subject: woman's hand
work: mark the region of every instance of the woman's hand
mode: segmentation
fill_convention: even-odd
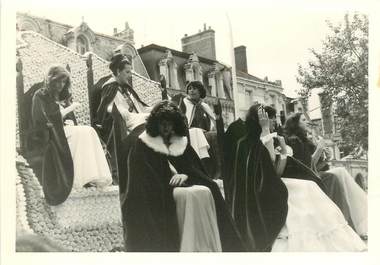
[[[169,183],[172,186],[181,186],[185,183],[188,178],[188,176],[184,174],[175,174],[171,179]]]
[[[258,109],[258,113],[259,123],[262,128],[263,131],[268,131],[269,133],[269,120],[268,115],[263,107],[261,107]]]
[[[70,105],[74,107],[72,108],[75,109],[80,106],[81,106],[81,104],[77,102],[74,102]]]
[[[279,134],[277,137],[279,144],[281,148],[281,154],[285,154],[283,155],[287,154],[287,146],[285,140],[283,136],[279,136]]]
[[[317,148],[319,150],[323,150],[326,146],[325,140],[322,138],[318,141]]]

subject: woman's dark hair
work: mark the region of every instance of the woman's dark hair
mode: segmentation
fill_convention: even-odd
[[[268,118],[271,119],[275,117],[276,115],[276,109],[272,108],[274,107],[269,106],[265,106],[264,108],[267,114],[268,114]]]
[[[61,81],[64,78],[66,78],[66,82],[62,90],[59,95],[59,99],[60,101],[68,99],[71,94],[69,90],[71,86],[71,81],[69,72],[62,66],[60,65],[52,65],[49,69],[47,73],[45,81],[46,85],[46,87],[49,91],[53,83]]]
[[[247,133],[249,137],[249,139],[256,140],[258,140],[260,137],[262,130],[261,126],[259,123],[258,111],[261,106],[262,108],[262,105],[260,104],[256,104],[252,106],[251,106],[248,111],[246,117],[246,125]]]
[[[111,61],[109,67],[112,72],[115,76],[117,76],[117,72],[118,70],[121,71],[125,68],[125,65],[131,65],[131,63],[127,56],[120,53],[116,53],[111,59]]]
[[[302,140],[306,140],[307,138],[307,132],[299,126],[300,119],[303,114],[301,113],[292,113],[288,118],[285,123],[285,133],[287,137],[289,137],[293,135],[300,137]]]
[[[159,124],[164,120],[173,122],[174,131],[177,136],[187,136],[188,132],[187,124],[186,123],[185,116],[180,112],[178,108],[174,103],[167,100],[164,100],[155,105],[147,119],[146,127],[146,131],[150,136],[155,137],[159,135]]]
[[[276,110],[272,107],[268,106],[264,106],[261,104],[254,104],[254,105],[250,107],[247,113],[246,118],[246,126],[248,134],[251,140],[252,139],[259,139],[260,136],[262,131],[261,124],[260,126],[259,121],[258,112],[259,108],[264,108],[265,112],[268,114],[268,118],[271,119],[276,116]]]
[[[188,95],[188,91],[190,87],[198,89],[200,93],[200,98],[205,98],[206,96],[206,91],[203,85],[200,81],[192,81],[186,84],[186,92]]]

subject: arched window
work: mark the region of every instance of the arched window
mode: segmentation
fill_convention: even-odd
[[[83,55],[85,53],[89,50],[88,46],[88,42],[86,38],[85,37],[80,35],[80,36],[77,37],[77,52]]]

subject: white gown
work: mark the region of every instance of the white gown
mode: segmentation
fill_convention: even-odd
[[[93,183],[99,187],[104,187],[112,184],[112,178],[110,170],[104,154],[102,146],[97,134],[93,128],[89,126],[78,126],[66,125],[64,128],[73,161],[74,169],[74,176],[73,189],[79,189],[88,183]]]
[[[211,192],[208,187],[197,185],[189,187],[178,187],[174,188],[173,195],[175,201],[180,235],[180,252],[221,252],[222,250],[220,236],[217,221],[215,203]]]
[[[334,174],[337,178],[341,185],[344,190],[344,194],[347,196],[346,201],[347,201],[352,221],[354,225],[356,232],[360,235],[368,235],[368,206],[367,195],[365,191],[355,182],[353,178],[349,173],[346,168],[342,167],[337,167],[329,170],[327,172]]]
[[[292,251],[296,252],[303,251],[316,251],[320,252],[335,251],[335,252],[342,251],[350,252],[355,251],[365,251],[367,247],[360,238],[347,223],[343,215],[339,209],[317,185],[315,182],[303,180],[286,178],[282,178],[288,190],[288,216],[285,224],[273,246],[272,251]]]

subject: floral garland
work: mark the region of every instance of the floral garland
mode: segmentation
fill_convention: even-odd
[[[16,190],[17,188],[17,227],[19,231],[30,232],[44,236],[59,244],[68,251],[83,252],[99,252],[124,251],[123,229],[120,220],[119,222],[103,223],[98,225],[61,227],[56,212],[44,201],[42,188],[33,172],[31,168],[27,167],[26,161],[21,157],[18,157],[16,165],[18,173]],[[91,195],[95,197],[104,195],[104,191],[83,190],[83,194],[79,191],[74,192],[77,197],[87,197]],[[104,212],[103,215],[108,215],[108,212]],[[71,210],[75,212],[76,208]]]

